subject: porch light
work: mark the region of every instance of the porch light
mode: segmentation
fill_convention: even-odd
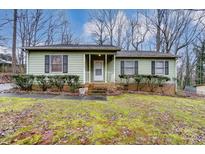
[[[101,56],[101,54],[98,55]]]

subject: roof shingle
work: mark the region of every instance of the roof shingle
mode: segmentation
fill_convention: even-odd
[[[121,57],[121,58],[125,57],[129,58],[133,57],[142,58],[175,58],[179,57],[170,53],[165,53],[153,51],[118,51],[116,57]]]
[[[86,50],[94,50],[99,51],[97,50],[104,51],[120,51],[121,49],[115,46],[109,45],[101,45],[85,44],[72,44],[66,45],[59,44],[55,45],[43,46],[27,47],[23,47],[23,49],[30,50],[73,50],[77,51],[78,50],[83,50],[81,51]]]

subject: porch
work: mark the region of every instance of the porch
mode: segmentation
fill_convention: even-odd
[[[85,54],[85,68],[84,79],[85,83],[89,83],[93,82],[98,83],[114,83],[115,81],[115,54],[104,54],[98,53],[100,54]]]

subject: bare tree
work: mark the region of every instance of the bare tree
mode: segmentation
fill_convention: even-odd
[[[158,51],[160,51],[161,41],[161,30],[162,22],[164,15],[165,10],[163,10],[157,9],[157,19],[155,24],[156,28],[156,32],[157,30],[156,35],[156,51],[160,52]]]
[[[59,21],[58,25],[59,33],[59,39],[61,44],[68,44],[75,43],[75,39],[72,32],[71,33],[70,23],[68,19],[68,17],[65,11],[60,11],[59,14]]]
[[[17,31],[17,12],[16,8],[13,12],[13,33],[12,48],[12,70],[15,75],[16,72],[16,45]]]
[[[43,43],[45,38],[45,33],[43,30],[46,24],[47,20],[46,20],[42,10],[19,10],[18,21],[18,34],[20,42],[22,47],[27,46],[35,46]],[[25,54],[23,50],[21,50],[19,56],[19,58],[20,64],[24,65],[24,60]]]
[[[123,38],[125,42],[124,48],[128,51],[129,50],[130,50],[131,43],[132,41],[132,36],[131,32],[130,27],[127,27],[125,31],[127,31],[125,33],[125,37]]]
[[[139,14],[137,11],[137,15],[136,18],[130,20],[131,35],[131,39],[132,45],[135,49],[137,52],[139,48],[139,45],[143,43],[145,40],[147,34],[149,30],[148,23],[147,24],[147,19],[145,19],[145,23],[143,23],[143,22],[139,20]]]
[[[184,48],[194,41],[197,35],[199,35],[203,29],[199,29],[200,21],[201,23],[201,18],[198,18],[198,19],[194,21],[192,17],[193,11],[189,10],[186,11],[182,10],[166,10],[164,14],[163,22],[163,26],[160,28],[163,36],[162,45],[164,50],[162,51],[168,53],[172,51],[173,51],[175,55],[177,54],[179,50]],[[185,39],[185,34],[187,39]]]
[[[126,38],[125,40],[127,30],[128,26],[128,21],[127,17],[123,11],[121,10],[119,11],[118,12],[118,13],[116,17],[116,25],[114,29],[114,41],[117,46],[122,48],[124,44],[125,42],[126,44]],[[128,33],[127,34],[128,36]]]
[[[46,37],[45,35],[46,40],[45,41],[45,45],[52,45],[54,44],[56,39],[55,40],[55,35],[57,31],[58,26],[59,26],[57,22],[58,18],[57,20],[53,14],[52,13],[49,17],[47,22],[48,26],[45,30],[45,33]]]
[[[113,45],[114,29],[116,26],[116,19],[118,12],[118,10],[114,10],[110,9],[111,10],[102,10],[103,15],[104,13],[105,19],[104,17],[105,25],[105,26],[107,30],[109,39],[110,45]]]
[[[93,37],[95,42],[99,45],[103,45],[107,39],[107,37],[105,29],[105,18],[103,13],[99,10],[93,10],[89,12],[90,19],[91,25],[92,26],[91,29],[92,33],[91,31],[92,37]],[[92,28],[93,27],[95,28]]]
[[[44,38],[43,28],[45,27],[46,20],[43,15],[43,11],[41,10],[21,10],[19,11],[18,22],[19,27],[18,29],[18,33],[20,40],[22,44],[22,46],[34,46],[38,45],[42,43]]]

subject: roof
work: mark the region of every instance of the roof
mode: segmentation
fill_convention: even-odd
[[[115,46],[111,45],[103,45],[85,44],[69,44],[67,45],[57,44],[55,45],[39,46],[27,47],[23,47],[23,49],[30,51],[40,51],[38,50],[45,51],[51,50],[54,51],[60,50],[71,51],[108,51],[112,51],[117,52],[117,53],[116,57],[127,58],[133,58],[131,57],[140,58],[175,58],[179,57],[170,53],[165,53],[153,51],[134,51],[136,50],[130,51],[125,51],[127,50],[120,51],[121,49]]]
[[[137,57],[138,58],[175,58],[179,57],[170,53],[165,53],[153,51],[120,51],[118,52],[117,53],[116,57],[127,58]]]
[[[72,44],[66,45],[59,44],[55,45],[42,46],[28,47],[24,47],[22,48],[30,51],[33,50],[31,51],[38,50],[68,50],[83,51],[81,50],[86,51],[84,50],[93,51],[120,51],[121,49],[115,46],[109,45],[101,45],[85,44]]]

